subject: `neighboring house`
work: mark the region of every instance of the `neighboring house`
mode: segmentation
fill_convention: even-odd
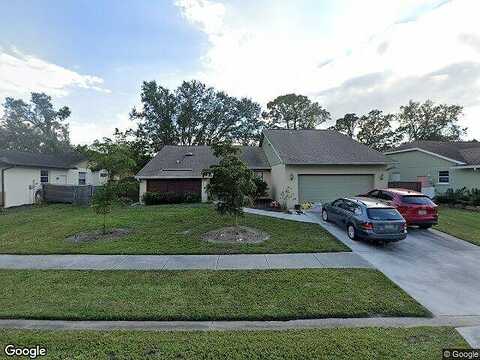
[[[286,200],[288,207],[307,201],[316,202],[330,201],[338,197],[361,194],[377,187],[386,187],[388,182],[387,157],[337,132],[329,130],[265,130],[260,147],[242,147],[242,157],[246,164],[267,182],[272,198],[282,202]],[[208,201],[205,187],[210,179],[202,177],[202,170],[218,162],[209,146],[165,146],[135,177],[140,180],[140,196],[149,191],[197,192],[202,195],[202,201]],[[291,194],[287,200],[283,196],[287,193]]]
[[[209,146],[166,146],[135,176],[140,182],[140,199],[145,192],[173,192],[182,193],[189,192],[199,194],[204,202],[208,200],[206,189],[209,179],[202,176],[202,170],[210,167],[211,165],[218,164],[218,159],[214,156],[213,151]],[[270,176],[270,166],[261,148],[255,147],[241,146],[240,156],[247,165],[252,170],[270,186],[271,181]]]
[[[390,181],[418,181],[422,182],[422,187],[432,187],[433,191],[432,196],[435,192],[442,193],[449,188],[458,189],[463,187],[472,188],[480,188],[480,142],[451,142],[429,141],[419,141],[401,145],[397,148],[384,154],[393,162],[393,168],[390,169]]]
[[[93,172],[88,168],[88,160],[83,156],[77,153],[47,154],[0,150],[0,206],[7,207],[17,206],[34,203],[36,194],[41,188],[42,184],[75,185],[100,185],[106,182],[107,176],[105,171]]]

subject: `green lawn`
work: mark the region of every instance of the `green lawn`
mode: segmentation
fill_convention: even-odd
[[[396,316],[428,316],[429,312],[378,271],[369,269],[306,269],[299,270],[223,271],[69,271],[47,270],[42,271],[6,270],[0,271],[0,287],[2,291],[0,298],[0,318],[123,320],[276,320],[303,318]]]
[[[6,344],[27,345],[41,344],[47,351],[47,356],[41,359],[96,359],[100,360],[143,359],[181,360],[210,359],[300,359],[413,359],[434,360],[441,359],[442,348],[469,348],[468,344],[464,341],[454,328],[446,327],[418,327],[416,328],[362,328],[348,329],[344,328],[313,330],[213,332],[175,332],[77,331],[36,331],[0,330],[0,345],[3,349]]]
[[[203,254],[323,252],[351,251],[326,231],[316,224],[302,223],[246,214],[241,224],[262,230],[270,234],[270,239],[260,244],[231,244],[227,245],[207,243],[201,240],[201,235],[208,231],[231,225],[231,218],[219,216],[210,205],[173,205],[141,207],[115,208],[109,219],[109,226],[132,229],[133,233],[122,239],[92,243],[75,244],[65,241],[66,237],[82,232],[101,229],[101,217],[95,215],[90,208],[67,205],[52,205],[36,208],[7,211],[0,215],[0,253],[30,254],[77,253],[100,254]]]
[[[435,228],[441,231],[472,243],[476,245],[480,245],[480,213],[459,209],[445,207],[441,207],[439,211],[439,223]]]

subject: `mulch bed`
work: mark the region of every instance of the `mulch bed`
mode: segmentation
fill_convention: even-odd
[[[102,230],[98,230],[76,234],[69,237],[65,239],[67,242],[76,243],[76,244],[80,243],[84,243],[102,241],[109,241],[118,239],[124,237],[128,235],[132,232],[130,229],[124,229],[119,228],[115,229],[108,229],[105,235]]]
[[[207,232],[201,237],[205,241],[216,243],[238,243],[236,244],[242,243],[251,244],[260,243],[268,239],[271,236],[265,232],[252,228],[244,226],[240,226],[236,227],[227,227]]]

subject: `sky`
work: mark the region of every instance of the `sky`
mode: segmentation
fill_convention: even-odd
[[[111,136],[116,127],[123,129],[134,126],[127,116],[132,108],[140,104],[140,88],[143,81],[156,80],[159,84],[173,89],[185,80],[197,79],[235,96],[246,96],[264,105],[277,96],[292,92],[309,96],[330,111],[334,120],[352,111],[360,115],[376,108],[393,113],[410,100],[423,101],[428,100],[465,106],[461,124],[469,128],[467,139],[480,138],[480,49],[479,0],[171,0],[75,0],[0,0],[0,103],[6,96],[28,100],[30,92],[45,92],[53,97],[56,106],[69,106],[72,112],[70,119],[71,141],[76,144],[86,144],[104,136]]]

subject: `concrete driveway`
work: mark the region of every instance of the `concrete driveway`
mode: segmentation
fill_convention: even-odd
[[[310,213],[317,219],[318,223],[347,245],[355,252],[375,266],[429,310],[436,316],[447,315],[480,315],[480,247],[439,232],[432,230],[424,230],[410,229],[407,239],[399,242],[382,246],[374,245],[360,241],[353,241],[348,238],[344,230],[335,225],[323,222],[319,214]]]

